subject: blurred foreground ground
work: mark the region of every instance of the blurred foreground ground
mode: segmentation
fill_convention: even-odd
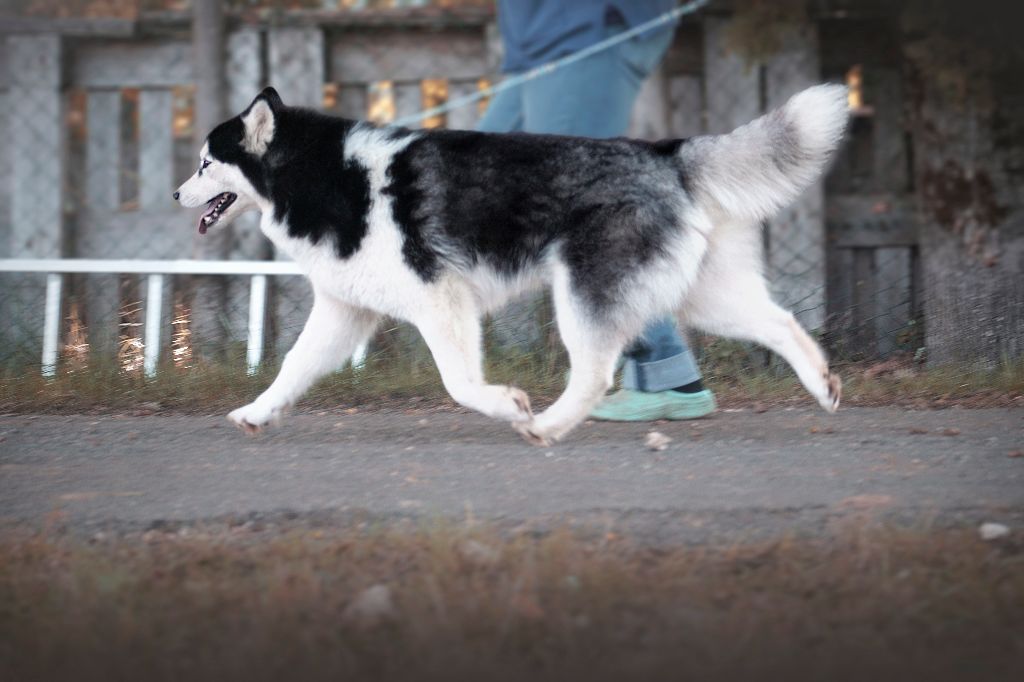
[[[365,680],[1020,680],[1024,667],[1024,429],[1019,409],[913,411],[896,408],[852,408],[833,417],[807,409],[724,412],[701,422],[643,425],[584,424],[565,444],[538,450],[521,443],[508,427],[468,413],[445,410],[304,413],[256,439],[247,439],[218,416],[0,416],[0,679],[101,680]],[[663,452],[645,449],[643,439],[652,428],[673,439]],[[1010,532],[988,541],[977,533],[981,522],[1001,522]]]

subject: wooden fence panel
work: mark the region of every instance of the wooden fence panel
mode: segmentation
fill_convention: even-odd
[[[85,193],[76,218],[76,257],[112,257],[114,246],[125,240],[113,239],[109,219],[120,210],[121,106],[121,92],[115,89],[88,90],[86,99]],[[120,288],[118,275],[96,275],[84,278],[85,296],[85,312],[89,343],[93,352],[109,356],[116,347]]]
[[[489,72],[483,32],[476,30],[425,31],[380,29],[358,32],[340,32],[332,34],[328,56],[330,80],[334,82],[355,82],[368,83],[380,80],[416,82],[429,78],[447,78],[453,80],[475,79]]]
[[[186,252],[193,239],[189,217],[173,200],[171,194],[175,185],[174,177],[173,96],[169,88],[144,89],[140,92],[139,113],[139,200],[140,212],[152,212],[154,217],[137,221],[138,228],[148,234],[150,241],[145,251],[161,258],[172,258]],[[157,322],[164,331],[158,335],[162,349],[158,348],[154,357],[159,358],[170,346],[173,297],[171,287],[163,286],[160,293],[160,311]],[[146,277],[138,276],[135,290],[142,292]]]
[[[655,140],[669,137],[671,133],[669,82],[665,66],[661,65],[646,79],[642,85],[632,112],[627,136],[640,139]]]
[[[416,113],[422,109],[422,88],[420,80],[419,81],[409,82],[394,83],[393,87],[396,118],[402,118]],[[410,128],[418,128],[422,127],[423,121],[419,120],[409,125]]]
[[[285,28],[273,29],[268,32],[268,57],[269,81],[278,91],[286,105],[321,108],[323,99],[323,86],[325,82],[324,43],[323,31],[315,27],[305,28]]]
[[[12,223],[12,257],[55,257],[63,255],[62,210],[63,154],[63,96],[61,90],[61,38],[56,35],[34,35],[12,36],[8,38],[11,83],[8,100],[10,157],[19,161],[10,167],[13,178],[11,189]]]
[[[186,40],[149,40],[127,39],[118,40],[91,41],[78,46],[74,51],[74,59],[70,60],[70,82],[79,87],[96,88],[167,88],[194,82],[190,42]]]
[[[366,120],[368,112],[368,93],[366,84],[351,84],[343,83],[339,89],[337,109],[337,114],[346,118],[357,120]]]
[[[11,257],[11,206],[10,199],[11,173],[10,162],[8,158],[8,144],[0,145],[0,258]],[[9,117],[9,109],[10,105],[6,88],[0,88],[0,131],[8,131],[11,124]]]
[[[688,75],[674,75],[669,78],[668,104],[670,108],[669,118],[672,136],[683,138],[693,137],[704,133],[705,127],[704,119],[703,86],[700,76]]]
[[[875,298],[876,302],[875,332],[877,352],[883,356],[900,349],[913,324],[912,251],[911,247],[881,247],[874,250],[874,272],[876,284]]]
[[[86,96],[86,119],[87,135],[85,149],[86,156],[85,193],[83,200],[86,208],[107,211],[117,211],[120,205],[119,164],[121,156],[120,145],[121,94],[118,89],[105,90],[90,90]],[[90,239],[84,239],[87,250]],[[91,255],[86,252],[78,255]]]
[[[883,356],[898,350],[914,350],[909,344],[915,340],[915,318],[921,293],[916,264],[916,229],[911,204],[892,195],[829,196],[829,243],[827,257],[828,287],[828,330],[833,347],[844,357],[855,359]]]
[[[10,35],[6,40],[10,83],[7,95],[7,126],[4,144],[7,148],[10,178],[10,256],[15,257],[58,257],[64,255],[63,192],[64,173],[63,144],[62,42],[58,34]],[[32,346],[41,333],[38,311],[44,310],[45,292],[41,278],[23,278],[9,294],[11,311],[4,321],[12,347]]]
[[[140,94],[139,115],[139,206],[144,209],[162,208],[175,211],[181,217],[180,209],[175,208],[171,195],[174,186],[173,171],[173,147],[172,94],[169,89],[143,89]],[[179,253],[181,240],[172,235],[153,234],[161,243],[151,244],[149,248],[161,253]]]
[[[471,130],[475,128],[479,119],[479,108],[476,102],[453,110],[447,114],[446,127],[450,129],[465,130]],[[449,81],[448,88],[448,100],[452,101],[476,93],[478,89],[478,78],[467,81]]]
[[[8,144],[0,145],[0,258],[11,257],[11,207],[10,203],[11,175]],[[7,41],[0,39],[0,131],[7,132],[11,124],[9,113],[11,104],[8,98],[8,90],[10,83],[8,68]]]
[[[757,117],[761,114],[759,78],[757,69],[749,66],[743,58],[728,49],[726,38],[727,18],[709,17],[704,20],[704,61],[706,89],[707,121],[707,132],[711,134],[727,133]]]

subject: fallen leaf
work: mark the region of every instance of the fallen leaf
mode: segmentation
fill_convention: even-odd
[[[946,428],[941,431],[943,436],[957,436],[961,433],[959,429],[953,428]]]
[[[924,435],[928,433],[929,430],[918,427],[913,427],[908,431],[912,434],[919,435]]]
[[[1010,452],[1006,455],[1010,458],[1020,458],[1024,457],[1024,450],[1015,450]]]
[[[647,448],[654,451],[664,451],[672,440],[671,438],[657,431],[650,431],[645,438],[644,443]]]

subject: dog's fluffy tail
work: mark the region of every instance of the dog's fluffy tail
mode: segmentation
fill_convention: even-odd
[[[818,177],[842,139],[848,121],[847,88],[840,85],[818,85],[796,94],[783,106],[725,135],[696,137],[687,142],[678,150],[690,191],[696,201],[712,213],[724,213],[726,217],[755,221],[768,218],[789,203]]]

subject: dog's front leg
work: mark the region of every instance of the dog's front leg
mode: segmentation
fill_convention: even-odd
[[[287,353],[278,376],[268,389],[253,402],[230,413],[227,418],[248,433],[255,433],[271,422],[277,422],[283,414],[315,381],[341,366],[372,333],[379,320],[379,315],[365,309],[355,307],[321,294],[317,293],[312,310],[304,328],[292,349]]]
[[[468,294],[456,290],[437,297],[424,309],[428,312],[415,322],[433,356],[445,387],[456,402],[494,418],[516,423],[530,422],[533,417],[527,393],[513,386],[485,384],[482,367],[482,350],[480,321]]]

